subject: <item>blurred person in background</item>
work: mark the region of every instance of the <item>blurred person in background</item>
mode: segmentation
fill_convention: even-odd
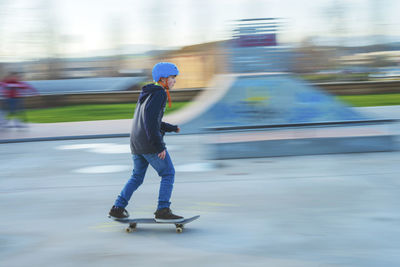
[[[176,125],[169,124],[162,121],[166,105],[167,99],[171,108],[171,101],[169,89],[172,89],[176,82],[175,78],[179,73],[178,68],[172,63],[162,62],[157,64],[153,67],[152,74],[155,84],[149,84],[144,86],[139,97],[133,119],[130,140],[130,145],[133,156],[133,161],[134,167],[131,177],[126,184],[117,198],[109,213],[110,218],[125,218],[129,217],[129,213],[125,209],[132,195],[143,182],[149,164],[156,170],[161,179],[159,193],[157,211],[154,213],[156,222],[180,222],[184,220],[183,217],[173,214],[170,208],[171,203],[170,200],[173,188],[175,174],[175,170],[163,139],[165,132],[179,132],[180,128]]]
[[[0,84],[2,91],[3,100],[6,112],[7,112],[7,119],[10,119],[5,126],[12,127],[12,122],[14,118],[15,127],[23,127],[27,125],[21,122],[27,122],[27,116],[25,111],[23,97],[29,95],[38,95],[37,91],[32,87],[26,83],[20,81],[20,76],[18,72],[10,72],[1,82]]]
[[[4,98],[3,96],[0,92],[0,127],[4,127],[7,123],[6,117],[5,116],[5,112],[3,110],[5,109],[4,105],[5,107]]]

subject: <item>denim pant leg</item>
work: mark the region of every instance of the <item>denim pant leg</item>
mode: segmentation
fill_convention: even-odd
[[[7,106],[7,109],[8,115],[13,115],[13,116],[17,113],[17,109],[18,101],[16,98],[9,98],[6,100],[7,104],[6,102]]]
[[[170,200],[172,193],[174,181],[175,174],[175,170],[173,164],[169,155],[168,151],[166,151],[166,155],[164,160],[160,159],[156,154],[149,154],[143,155],[154,169],[156,170],[161,179],[159,192],[158,205],[157,209],[169,208],[171,203]]]
[[[149,164],[145,158],[141,155],[133,155],[132,157],[133,159],[134,169],[133,169],[131,177],[125,185],[117,199],[114,205],[116,206],[125,208],[127,206],[130,199],[132,195],[143,182],[145,174]]]

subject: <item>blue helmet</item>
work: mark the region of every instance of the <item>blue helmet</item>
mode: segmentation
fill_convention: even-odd
[[[152,76],[154,81],[157,82],[161,79],[159,78],[167,78],[172,75],[176,76],[177,75],[179,74],[179,71],[176,65],[172,63],[166,62],[160,62],[155,65],[152,70]]]

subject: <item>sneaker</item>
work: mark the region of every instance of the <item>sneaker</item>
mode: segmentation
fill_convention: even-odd
[[[164,208],[158,210],[154,213],[156,222],[181,222],[185,219],[183,217],[173,214],[171,210],[168,208]]]
[[[126,209],[125,209],[121,207],[113,206],[110,211],[109,213],[109,217],[120,219],[128,218],[129,216],[129,214]]]

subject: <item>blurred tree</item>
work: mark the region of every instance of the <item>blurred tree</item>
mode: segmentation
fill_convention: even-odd
[[[345,4],[340,0],[334,0],[330,6],[328,6],[327,11],[328,18],[331,26],[332,26],[331,31],[332,35],[337,37],[337,46],[344,46],[345,44],[344,40],[347,32],[347,25],[346,14],[347,10]]]
[[[124,31],[123,27],[122,18],[117,15],[112,15],[110,18],[108,28],[108,36],[111,49],[111,57],[109,69],[109,76],[117,76],[119,72],[123,65],[124,52],[123,49],[123,35]]]
[[[384,23],[385,18],[383,10],[388,5],[385,0],[369,0],[369,31],[371,43],[375,44],[384,43],[385,27],[385,21]]]
[[[62,68],[62,64],[59,53],[59,45],[57,26],[56,16],[52,0],[42,0],[42,1],[38,8],[38,16],[40,28],[38,29],[40,33],[41,37],[40,43],[42,41],[47,65],[47,79],[56,79],[60,77],[60,71]]]
[[[337,66],[336,53],[335,48],[331,47],[325,47],[317,46],[313,43],[312,38],[308,38],[302,41],[300,45],[295,51],[295,54],[292,65],[292,71],[299,73],[306,73],[313,72],[335,68]]]

